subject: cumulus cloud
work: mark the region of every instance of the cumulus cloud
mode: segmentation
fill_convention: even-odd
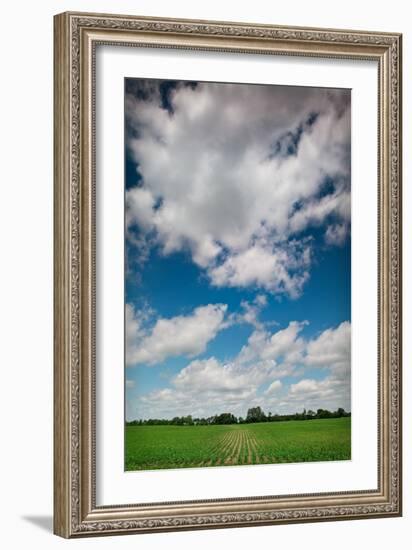
[[[329,394],[331,390],[329,381],[325,382],[324,380],[320,382],[315,380],[309,379],[302,379],[297,383],[291,385],[290,390],[291,395],[302,395],[317,394],[325,392]]]
[[[266,295],[262,294],[257,294],[253,301],[242,300],[240,305],[241,307],[241,312],[232,313],[228,316],[227,325],[240,324],[247,324],[252,325],[255,329],[259,329],[263,328],[263,325],[259,319],[259,316],[262,310],[267,304],[267,299]]]
[[[270,248],[254,245],[244,251],[228,256],[218,265],[209,270],[209,274],[212,284],[219,287],[239,287],[256,286],[278,294],[284,293],[293,298],[299,296],[303,286],[309,275],[306,269],[310,263],[310,248],[294,247],[290,243],[286,246],[278,246],[275,251]]]
[[[351,346],[351,326],[349,322],[345,321],[336,328],[330,328],[324,331],[315,339],[308,343],[305,360],[305,364],[309,366],[320,367],[327,367],[333,370],[336,374],[340,373],[346,376],[347,372],[350,368]]]
[[[215,358],[213,357],[205,360],[195,360],[186,367],[181,370],[174,380],[174,385],[181,390],[197,390],[203,387],[208,393],[221,392],[235,392],[242,391],[251,386],[251,378],[254,379],[252,386],[256,386],[256,373],[254,377],[251,372],[240,368],[234,363],[222,364]],[[258,378],[259,379],[265,374],[261,373]]]
[[[260,361],[278,361],[281,357],[283,370],[277,374],[287,375],[290,374],[289,367],[293,364],[298,364],[303,358],[302,353],[305,347],[305,341],[298,336],[306,323],[293,321],[285,328],[272,333],[263,329],[259,329],[254,331],[249,338],[247,344],[243,346],[238,356],[238,361],[242,363],[256,362],[257,358]]]
[[[205,351],[207,345],[224,326],[224,319],[227,308],[226,304],[213,304],[197,307],[190,315],[181,315],[166,319],[162,318],[158,319],[150,330],[145,329],[141,320],[131,305],[127,303],[126,308],[126,362],[128,366],[144,363],[150,365],[161,363],[168,357],[182,356],[193,357]]]
[[[337,378],[332,374],[321,380],[311,379],[303,379],[296,383],[291,385],[289,391],[284,400],[280,405],[281,410],[285,407],[300,409],[303,408],[316,410],[318,408],[327,408],[335,411],[339,406],[349,411],[351,406],[350,389],[350,377],[343,379]]]
[[[126,99],[127,147],[137,166],[136,185],[126,192],[126,224],[130,234],[135,227],[164,254],[186,251],[196,265],[203,269],[213,285],[240,287],[256,286],[272,293],[297,297],[309,275],[311,260],[311,241],[302,239],[302,232],[326,222],[332,227],[324,238],[332,245],[344,238],[340,227],[348,227],[350,215],[350,91],[295,87],[205,83],[190,84],[178,83],[170,87],[165,97],[160,81],[131,81]]]
[[[276,393],[282,388],[282,384],[281,381],[277,380],[274,380],[265,391],[265,395],[272,395]]]
[[[267,411],[282,413],[295,412],[304,408],[336,408],[341,406],[350,410],[350,352],[343,347],[350,348],[350,323],[345,322],[335,328],[329,328],[314,338],[306,339],[300,334],[306,323],[292,322],[285,328],[271,333],[260,327],[253,331],[247,343],[233,360],[224,362],[214,357],[193,360],[170,380],[172,386],[151,392],[141,398],[139,414],[143,416],[173,416],[182,414],[209,415],[225,411],[244,416],[248,407],[260,405]],[[320,379],[305,376],[305,369],[319,369]],[[284,383],[287,377],[292,377],[292,382]]]
[[[203,392],[191,392],[174,388],[163,388],[141,397],[138,403],[129,403],[129,409],[128,418],[141,418],[157,417],[172,418],[175,416],[186,415],[190,414],[194,417],[207,417],[220,412],[231,412],[235,414],[244,414],[242,405],[245,403],[252,403],[255,395],[254,390],[247,388],[222,394],[222,392],[213,392],[205,389]]]
[[[346,239],[349,229],[347,224],[339,224],[329,225],[325,233],[325,240],[327,244],[332,245],[339,245],[337,246],[343,245]]]

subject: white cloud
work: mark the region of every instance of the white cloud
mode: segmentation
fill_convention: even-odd
[[[342,407],[346,410],[350,410],[351,405],[350,390],[350,375],[343,379],[339,379],[332,374],[321,380],[309,379],[303,379],[296,383],[291,385],[288,393],[284,398],[281,408],[289,406],[289,410],[294,407],[299,411],[303,408],[316,410],[318,408],[324,408],[332,410]]]
[[[219,287],[227,286],[234,287],[243,287],[254,286],[262,288],[277,294],[285,293],[292,297],[297,297],[309,275],[307,269],[310,263],[310,250],[309,246],[297,253],[289,243],[287,247],[283,245],[274,250],[255,245],[241,252],[229,256],[220,264],[210,269],[209,274],[212,284]]]
[[[195,392],[182,391],[175,389],[167,389],[157,390],[145,396],[141,397],[138,404],[134,403],[129,403],[129,411],[134,411],[133,414],[128,413],[128,418],[172,418],[176,416],[186,415],[190,414],[194,417],[206,417],[223,412],[231,412],[235,414],[243,414],[243,407],[244,403],[252,403],[255,395],[253,391],[247,388],[242,390],[230,392],[213,392],[205,390],[201,393]]]
[[[303,328],[305,323],[300,323],[293,321],[288,326],[286,329],[280,330],[270,336],[265,342],[265,346],[261,349],[260,354],[262,358],[270,358],[282,356],[288,356],[288,354],[301,350],[303,346],[303,340],[298,338],[298,335]]]
[[[259,329],[263,328],[263,326],[259,319],[259,316],[262,310],[267,304],[267,297],[263,294],[257,294],[253,301],[243,300],[241,302],[241,310],[242,311],[230,314],[227,321],[228,325],[239,324],[247,324],[252,325],[255,329]]]
[[[348,224],[335,224],[327,227],[325,234],[325,240],[327,244],[334,245],[341,245],[345,242],[348,231]]]
[[[301,379],[297,384],[292,384],[290,388],[290,392],[292,395],[301,394],[307,395],[310,394],[322,392],[330,392],[329,383],[325,384],[325,381],[320,382],[315,380],[309,379]]]
[[[135,312],[134,307],[130,304],[125,304],[125,335],[126,357],[126,363],[128,363],[128,358],[133,352],[136,342],[143,337],[142,320],[143,313],[141,313],[139,318]]]
[[[300,323],[292,320],[286,328],[270,333],[262,328],[254,331],[249,338],[247,344],[243,346],[238,356],[239,363],[249,363],[258,361],[275,361],[282,359],[281,363],[283,370],[278,372],[284,376],[290,374],[289,368],[291,364],[298,364],[302,359],[302,353],[306,344],[303,339],[298,336],[306,323]],[[293,357],[294,361],[290,361],[289,357]]]
[[[202,83],[195,87],[180,85],[169,95],[172,113],[161,107],[161,98],[156,83],[139,84],[145,88],[144,100],[128,93],[126,100],[127,123],[129,128],[128,147],[138,166],[141,182],[126,193],[126,221],[129,228],[135,225],[165,254],[186,250],[197,265],[206,271],[212,284],[242,287],[251,285],[263,288],[275,294],[299,295],[309,274],[311,242],[301,243],[299,233],[312,225],[320,225],[331,217],[336,227],[349,222],[350,212],[350,112],[348,91],[289,87]],[[306,258],[296,251],[297,245],[306,248]],[[329,187],[325,192],[327,177]]]
[[[130,379],[126,379],[126,388],[129,389],[134,388],[135,386],[135,381]]]
[[[180,371],[173,381],[174,385],[180,390],[197,391],[202,387],[207,393],[220,392],[242,392],[249,387],[256,385],[256,376],[251,376],[251,372],[240,368],[235,364],[230,363],[226,364],[221,364],[216,358],[212,357],[205,360],[196,360],[191,363]],[[250,379],[254,378],[254,382]]]
[[[341,406],[350,411],[350,322],[343,323],[336,328],[327,329],[316,338],[308,340],[299,335],[306,323],[291,322],[286,328],[270,333],[261,327],[254,330],[247,343],[232,361],[222,362],[214,357],[192,361],[171,380],[171,387],[154,391],[144,396],[137,416],[151,417],[162,416],[170,417],[183,414],[191,414],[195,416],[207,416],[225,411],[244,416],[249,407],[259,405],[267,412],[289,413],[312,408],[324,408],[335,409]],[[319,369],[320,379],[309,378],[305,373],[307,368]],[[297,382],[287,383],[281,382],[286,377],[294,377]]]
[[[167,357],[180,356],[193,357],[205,351],[208,342],[215,338],[218,331],[224,328],[224,319],[227,308],[226,304],[211,304],[198,307],[190,314],[177,316],[169,319],[158,319],[150,331],[143,329],[141,321],[130,305],[126,305],[126,362],[128,366],[144,363],[151,365],[163,362]]]
[[[339,325],[336,329],[330,328],[324,331],[315,339],[308,343],[305,360],[305,364],[309,366],[320,367],[329,367],[337,374],[345,375],[350,368],[351,350],[351,326],[349,322],[345,321]]]
[[[340,219],[344,219],[346,225],[350,218],[350,193],[346,186],[335,183],[335,191],[319,199],[312,199],[306,202],[304,206],[293,214],[290,219],[290,227],[292,232],[297,232],[302,231],[310,225],[320,225],[333,213],[338,214]]]
[[[265,395],[272,395],[276,393],[282,388],[282,384],[281,381],[275,379],[265,391]]]

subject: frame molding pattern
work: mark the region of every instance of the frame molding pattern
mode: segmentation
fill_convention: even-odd
[[[65,537],[133,532],[145,532],[258,525],[282,523],[392,516],[401,515],[401,307],[400,303],[401,285],[401,35],[358,31],[323,30],[234,23],[163,19],[110,15],[64,13],[55,17],[55,513],[54,532]],[[379,225],[379,301],[383,310],[379,311],[380,369],[384,379],[379,388],[380,428],[387,431],[386,439],[380,433],[379,487],[377,491],[282,497],[261,497],[129,506],[95,507],[94,453],[94,423],[94,239],[92,223],[94,216],[94,170],[86,166],[86,156],[93,165],[94,147],[93,138],[88,137],[94,113],[94,101],[90,99],[91,67],[96,43],[258,53],[376,60],[379,64],[380,135],[379,140],[379,184],[380,188]],[[90,155],[83,154],[88,146]]]

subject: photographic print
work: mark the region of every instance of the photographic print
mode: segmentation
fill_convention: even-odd
[[[351,346],[351,244],[350,233],[351,90],[265,85],[138,79],[125,79],[125,364],[126,405],[125,470],[247,465],[311,461],[348,460],[351,456],[350,352]]]
[[[54,19],[54,533],[65,538],[402,516],[402,364],[401,206],[402,34],[394,33],[84,13],[64,12]]]

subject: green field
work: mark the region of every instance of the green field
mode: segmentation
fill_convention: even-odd
[[[341,460],[348,460],[351,456],[351,418],[341,418],[301,421],[293,421],[247,424],[194,426],[175,426],[171,425],[149,426],[126,426],[125,470],[137,470],[257,464]]]

